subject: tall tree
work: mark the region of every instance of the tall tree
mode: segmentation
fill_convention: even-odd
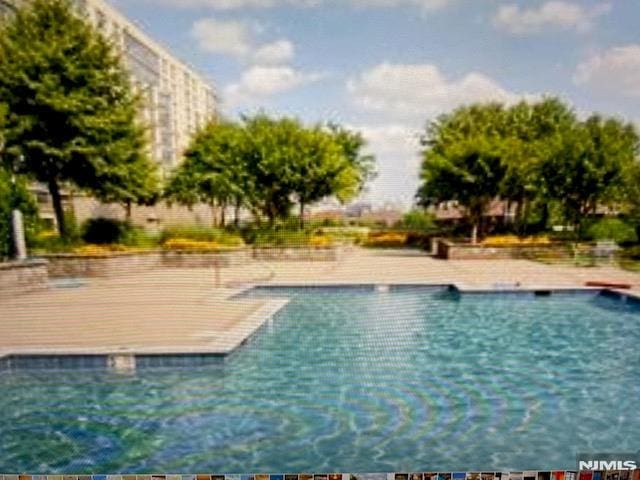
[[[632,125],[614,118],[604,118],[598,115],[593,115],[585,121],[577,123],[571,131],[565,133],[558,155],[544,163],[541,168],[540,176],[550,197],[556,199],[562,205],[565,221],[576,228],[580,234],[584,218],[596,213],[598,207],[607,205],[619,206],[624,197],[625,175],[637,160],[639,149],[639,138]]]
[[[278,218],[284,218],[288,217],[293,206],[292,177],[292,158],[297,158],[298,154],[301,125],[298,120],[290,118],[273,119],[263,113],[250,117],[243,117],[243,126],[247,135],[247,147],[244,151],[248,171],[253,180],[255,187],[255,194],[252,200],[254,212],[259,213],[268,219],[269,225],[273,226]]]
[[[540,211],[540,224],[545,229],[548,219],[548,208],[549,196],[545,190],[545,183],[539,173],[542,165],[558,157],[563,140],[574,127],[576,120],[574,113],[567,105],[555,98],[547,98],[532,104],[524,101],[507,109],[504,126],[503,160],[507,169],[501,194],[506,199],[516,205],[516,231],[524,236],[529,221],[532,207],[535,203]]]
[[[290,159],[291,165],[291,190],[298,202],[300,227],[304,228],[305,221],[306,207],[327,197],[334,195],[345,201],[354,195],[358,187],[358,173],[347,157],[341,145],[336,142],[333,134],[317,127],[313,129],[300,129],[292,134],[292,140],[297,146],[294,156]]]
[[[506,173],[506,168],[502,161],[503,149],[502,136],[504,117],[504,108],[498,104],[485,104],[459,108],[450,114],[444,115],[428,125],[426,134],[422,138],[423,151],[422,184],[418,193],[419,202],[424,206],[434,205],[446,201],[457,201],[459,205],[465,209],[472,226],[472,242],[476,243],[478,235],[482,233],[483,220],[490,204],[500,193]]]
[[[171,177],[165,193],[168,198],[190,206],[202,202],[211,206],[213,219],[216,217],[215,212],[216,208],[221,208],[223,212],[229,204],[234,206],[236,226],[239,220],[239,210],[246,204],[252,188],[249,175],[244,164],[245,158],[243,154],[245,139],[244,133],[238,125],[228,122],[219,123],[215,122],[209,124],[197,133],[185,155],[185,159]],[[221,221],[225,222],[223,213]]]
[[[0,30],[0,97],[6,100],[9,112],[7,116],[5,160],[10,163],[21,157],[19,167],[22,172],[47,185],[52,198],[59,231],[63,237],[66,233],[61,190],[66,183],[108,199],[125,203],[140,200],[148,194],[146,186],[141,196],[139,187],[147,182],[140,176],[149,174],[148,165],[142,163],[145,131],[138,122],[139,97],[133,90],[120,58],[112,44],[84,19],[77,15],[68,0],[34,0],[24,4]]]

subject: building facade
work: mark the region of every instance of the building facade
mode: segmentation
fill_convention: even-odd
[[[131,21],[103,0],[74,0],[79,9],[102,33],[111,38],[121,51],[127,68],[130,72],[134,85],[143,93],[145,100],[142,114],[145,121],[150,127],[150,136],[151,156],[160,165],[162,172],[168,173],[178,164],[193,134],[216,115],[216,98],[214,90],[209,81],[170,53],[147,35]]]
[[[145,101],[141,114],[150,131],[149,146],[151,156],[159,165],[165,175],[177,166],[194,132],[216,116],[217,101],[214,89],[210,81],[171,54],[168,50],[152,39],[131,21],[104,0],[73,0],[79,12],[86,17],[105,35],[111,39],[121,52],[127,69],[131,74],[132,82],[142,93]],[[9,13],[13,8],[28,0],[0,0],[0,13]]]

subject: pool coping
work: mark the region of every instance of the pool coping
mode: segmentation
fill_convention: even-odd
[[[101,348],[28,348],[0,350],[0,372],[4,371],[2,362],[10,363],[12,359],[45,358],[102,358],[117,369],[119,361],[126,368],[129,364],[127,359],[144,358],[176,358],[191,357],[224,359],[232,354],[248,341],[261,328],[289,303],[290,299],[284,296],[265,299],[265,303],[232,328],[221,335],[217,332],[203,332],[204,337],[209,333],[212,338],[216,335],[218,346],[221,342],[224,347],[214,349],[199,347],[164,346],[115,349],[111,347]],[[457,283],[401,282],[350,282],[260,282],[238,285],[227,299],[234,300],[255,289],[338,288],[369,288],[375,291],[386,292],[396,287],[407,288],[437,288],[450,290],[464,295],[487,294],[538,294],[589,293],[610,295],[623,300],[630,299],[640,301],[640,293],[627,290],[597,287],[558,285],[504,285],[482,286]]]
[[[33,348],[9,349],[0,350],[0,362],[15,358],[58,357],[84,357],[105,358],[105,362],[112,358],[116,362],[118,358],[145,357],[182,357],[186,356],[203,357],[227,357],[249,340],[253,334],[269,321],[290,302],[289,298],[280,297],[265,300],[263,304],[231,329],[221,334],[217,332],[203,332],[203,336],[215,336],[217,345],[223,344],[223,348],[210,349],[206,347],[186,347],[176,346],[128,348],[114,349],[110,347],[102,348]]]

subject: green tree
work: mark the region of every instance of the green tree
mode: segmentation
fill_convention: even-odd
[[[428,125],[426,134],[422,137],[423,153],[423,161],[421,174],[422,184],[418,193],[419,203],[424,206],[434,205],[446,201],[457,201],[459,205],[465,209],[472,226],[472,242],[476,244],[478,235],[482,233],[483,220],[490,204],[500,193],[507,170],[503,162],[503,136],[504,108],[498,104],[485,104],[459,108],[450,114],[444,115]]]
[[[541,165],[540,176],[550,197],[557,200],[562,206],[565,221],[576,228],[580,236],[585,218],[596,213],[598,207],[605,206],[621,207],[625,192],[626,174],[635,164],[639,150],[639,138],[632,125],[613,118],[604,118],[598,115],[593,115],[585,121],[577,123],[572,130],[565,132],[557,155]]]
[[[343,203],[355,197],[362,189],[365,179],[365,174],[357,163],[359,155],[357,151],[348,151],[349,132],[340,133],[344,140],[339,142],[334,130],[330,131],[317,127],[312,129],[301,129],[296,133],[298,146],[296,157],[291,158],[291,189],[297,200],[299,207],[300,227],[304,228],[305,211],[306,207],[333,195]]]
[[[349,180],[348,185],[355,190],[348,194],[353,195],[361,193],[366,187],[368,183],[376,178],[376,161],[374,155],[362,153],[366,146],[366,142],[362,134],[345,128],[337,124],[329,124],[329,130],[333,135],[335,140],[341,147],[344,155],[347,161],[351,166],[350,174],[355,178]]]
[[[516,232],[525,236],[533,206],[537,205],[540,211],[540,224],[544,229],[547,225],[549,212],[548,203],[549,197],[544,180],[540,174],[541,166],[558,158],[559,152],[565,137],[574,127],[576,120],[574,113],[567,105],[555,98],[547,98],[533,104],[524,101],[506,110],[506,114],[503,133],[503,160],[507,169],[501,193],[502,197],[516,205]]]
[[[143,201],[149,192],[147,180],[141,180],[140,176],[149,174],[149,167],[141,161],[145,132],[138,122],[139,96],[132,90],[128,76],[113,45],[85,20],[76,14],[67,0],[33,0],[17,11],[0,29],[0,97],[7,101],[8,111],[6,126],[6,162],[18,166],[22,172],[47,185],[51,195],[60,234],[64,236],[66,232],[61,190],[68,183],[99,197],[123,203]]]
[[[297,120],[289,118],[273,119],[264,114],[259,114],[252,117],[243,117],[243,124],[247,137],[246,148],[243,153],[246,160],[246,166],[255,186],[254,195],[252,199],[252,210],[266,217],[271,227],[278,218],[287,218],[294,204],[292,188],[293,175],[292,166],[292,159],[298,158],[298,154],[301,125]]]
[[[210,205],[215,219],[215,209],[219,207],[224,212],[227,206],[233,205],[235,212],[235,222],[237,227],[239,220],[239,210],[246,205],[252,188],[249,174],[244,163],[246,157],[243,153],[245,146],[245,136],[239,125],[228,122],[209,124],[197,133],[185,155],[185,159],[169,180],[165,194],[168,198],[190,206],[200,202]],[[226,220],[223,212],[221,221],[223,227]]]

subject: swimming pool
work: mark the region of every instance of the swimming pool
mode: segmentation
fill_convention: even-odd
[[[477,470],[574,468],[576,452],[636,451],[640,440],[640,309],[635,305],[594,293],[566,293],[540,297],[532,294],[458,294],[442,288],[397,287],[383,293],[364,286],[355,288],[273,288],[252,290],[248,296],[290,296],[291,302],[232,356],[202,366],[142,368],[131,374],[119,374],[101,369],[53,370],[23,368],[0,373],[0,471],[40,473],[240,472]]]

